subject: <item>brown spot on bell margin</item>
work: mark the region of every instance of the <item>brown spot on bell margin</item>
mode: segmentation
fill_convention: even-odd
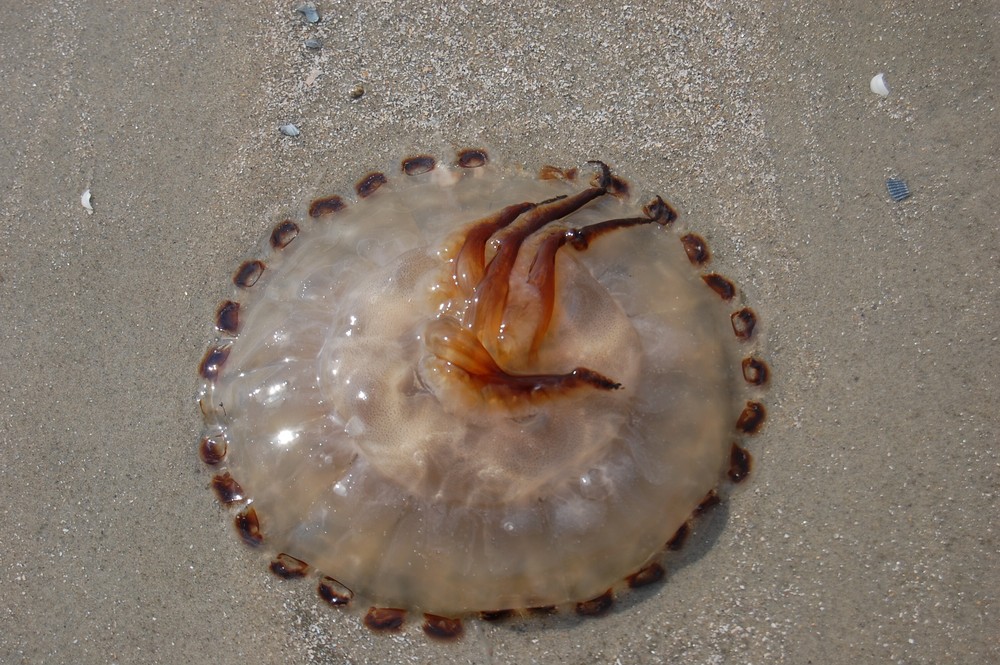
[[[263,541],[263,535],[260,530],[259,521],[255,509],[251,506],[243,509],[237,516],[234,521],[236,528],[244,542],[253,547],[259,546]]]
[[[227,443],[222,433],[211,436],[202,437],[199,447],[199,453],[202,461],[208,465],[216,465],[224,459],[227,452]]]
[[[401,164],[401,168],[404,173],[409,176],[414,176],[429,172],[436,167],[436,160],[433,156],[427,155],[416,155],[418,156],[408,157],[403,160]]]
[[[646,216],[657,221],[660,224],[665,226],[671,224],[678,219],[678,214],[675,209],[660,196],[657,196],[643,207],[643,211]]]
[[[371,607],[364,618],[364,623],[370,630],[381,632],[398,631],[403,624],[405,616],[405,610],[390,608],[383,608]]]
[[[746,340],[752,337],[756,323],[756,314],[749,308],[744,308],[731,315],[732,326],[735,334],[740,340]]]
[[[221,503],[228,505],[242,501],[246,498],[243,489],[228,471],[221,474],[215,475],[211,481],[211,485]]]
[[[528,608],[528,612],[532,614],[541,615],[550,615],[556,613],[557,609],[556,605],[548,605],[544,606],[539,606]]]
[[[694,233],[690,233],[681,237],[681,241],[690,262],[695,265],[702,265],[706,263],[710,260],[711,255],[704,238]]]
[[[448,618],[430,614],[424,614],[425,621],[423,625],[423,629],[426,634],[434,638],[446,640],[455,639],[461,636],[463,632],[462,620],[458,619]]]
[[[240,303],[228,300],[220,304],[216,313],[216,326],[219,331],[232,335],[236,335],[239,327],[239,319]]]
[[[309,567],[307,563],[284,553],[279,553],[275,559],[270,563],[270,570],[276,575],[284,579],[293,579],[303,577],[308,571]]]
[[[243,263],[234,274],[233,279],[233,283],[237,286],[243,288],[248,288],[253,286],[261,276],[265,269],[265,265],[263,261],[257,260],[251,260]]]
[[[590,600],[578,603],[576,606],[576,613],[582,616],[598,616],[607,612],[613,606],[614,598],[611,588],[606,591],[606,592]]]
[[[369,196],[388,181],[385,175],[379,172],[374,172],[368,174],[355,185],[355,190],[361,198],[365,198]]]
[[[752,457],[747,450],[734,443],[731,448],[730,463],[728,474],[730,480],[735,483],[739,483],[746,479],[751,469],[752,463]]]
[[[208,349],[199,366],[199,375],[206,380],[212,381],[216,379],[231,350],[231,346],[225,346],[221,347],[215,347]]]
[[[459,152],[457,156],[457,165],[463,168],[477,168],[486,164],[489,159],[487,152],[481,149],[468,149]]]
[[[318,198],[313,200],[309,207],[309,216],[315,218],[328,214],[335,213],[345,208],[346,205],[341,197],[336,195]]]
[[[514,615],[514,611],[509,609],[504,610],[484,611],[479,614],[480,618],[485,621],[500,621],[508,619]]]
[[[649,564],[625,579],[630,588],[639,588],[661,581],[665,575],[665,570],[661,564],[653,562]]]
[[[737,421],[736,428],[743,433],[752,434],[758,432],[766,417],[766,410],[762,403],[756,402],[748,401]]]
[[[717,505],[722,501],[716,489],[711,489],[705,496],[696,508],[692,516],[699,516],[709,509]]]
[[[763,385],[768,381],[769,375],[769,368],[765,362],[755,357],[748,357],[743,359],[742,364],[742,370],[745,381],[752,385]]]
[[[321,579],[317,589],[319,596],[333,606],[345,606],[349,604],[354,596],[354,592],[330,576],[326,576]]]
[[[702,276],[703,281],[724,300],[729,301],[735,296],[735,286],[730,280],[716,273],[710,273]]]
[[[686,522],[677,529],[672,537],[667,541],[666,546],[667,549],[673,551],[677,551],[682,548],[690,534],[690,524]]]
[[[299,232],[299,226],[290,220],[284,220],[276,225],[272,231],[270,239],[271,246],[276,249],[281,249],[285,247],[296,238]]]

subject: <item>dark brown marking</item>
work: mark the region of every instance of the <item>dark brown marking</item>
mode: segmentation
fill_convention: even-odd
[[[747,450],[734,443],[731,448],[730,465],[728,472],[729,479],[734,483],[739,483],[746,479],[750,472],[752,465],[752,456]]]
[[[766,417],[766,410],[762,403],[756,402],[748,401],[737,421],[736,428],[743,433],[752,434],[759,431]]]
[[[681,237],[681,241],[690,262],[695,265],[702,265],[706,263],[710,260],[711,255],[705,240],[699,235],[693,233],[689,233]]]
[[[608,187],[608,193],[617,198],[623,199],[628,197],[631,187],[629,182],[618,176],[612,176],[611,181]]]
[[[625,579],[630,588],[639,588],[653,584],[662,580],[666,572],[661,564],[655,562],[649,564]]]
[[[418,156],[408,157],[403,160],[401,164],[401,168],[404,174],[408,176],[414,176],[426,173],[436,168],[436,160],[433,156],[427,155],[416,155]]]
[[[734,284],[728,279],[716,273],[710,273],[702,276],[703,281],[724,300],[729,301],[734,297],[736,292]]]
[[[275,559],[270,563],[270,570],[276,575],[284,579],[294,579],[304,577],[308,571],[309,567],[307,563],[284,553],[279,553]]]
[[[539,615],[551,615],[557,613],[557,607],[554,605],[549,605],[545,606],[539,606],[528,608],[528,612],[532,614]]]
[[[677,551],[682,548],[690,534],[690,524],[685,521],[675,532],[671,538],[667,541],[666,546],[667,549],[673,551]]]
[[[479,614],[480,618],[485,621],[500,621],[508,619],[514,615],[514,611],[509,609],[504,610],[484,611]]]
[[[361,198],[365,198],[369,196],[382,186],[388,182],[387,177],[382,173],[378,172],[374,172],[368,174],[359,181],[355,186],[355,190]]]
[[[320,581],[317,590],[320,597],[330,604],[337,607],[349,605],[354,596],[354,592],[333,578],[325,575]]]
[[[550,165],[545,165],[540,169],[539,176],[540,180],[559,180],[571,182],[576,179],[578,172],[577,168],[564,169]]]
[[[643,212],[648,218],[656,220],[662,225],[668,225],[674,222],[679,216],[676,210],[660,196],[657,196],[643,207]]]
[[[259,546],[263,541],[263,535],[260,530],[259,521],[255,509],[251,506],[243,509],[237,516],[234,521],[236,528],[244,542],[253,547]]]
[[[276,225],[272,231],[270,241],[272,248],[277,249],[283,249],[296,238],[299,232],[299,228],[297,224],[290,220],[284,220]]]
[[[735,334],[740,340],[747,340],[752,337],[756,324],[756,314],[749,308],[744,308],[731,315],[732,326]]]
[[[605,593],[587,601],[577,603],[575,608],[578,615],[585,616],[598,616],[604,614],[612,607],[614,600],[614,596],[610,588]]]
[[[200,442],[199,449],[200,456],[203,462],[208,465],[216,465],[224,459],[227,452],[227,443],[222,433],[211,436],[207,436],[202,438]]]
[[[455,639],[461,636],[463,632],[463,627],[461,619],[450,618],[429,614],[424,614],[425,621],[423,625],[424,632],[429,636],[437,639],[448,640]]]
[[[346,205],[341,197],[336,195],[314,199],[309,206],[309,213],[310,217],[317,218],[329,214],[338,212],[346,207]]]
[[[698,505],[693,513],[693,516],[698,516],[702,514],[706,511],[721,503],[721,499],[716,489],[711,489]]]
[[[216,326],[219,331],[225,333],[232,335],[236,335],[239,328],[239,319],[240,303],[228,300],[220,304],[216,313]]]
[[[613,177],[609,166],[605,163],[599,160],[589,160],[587,164],[597,167],[595,172],[590,181],[590,187],[600,189],[602,194],[607,194],[613,183]]]
[[[457,163],[460,168],[476,168],[481,167],[486,164],[489,160],[487,152],[481,149],[467,149],[459,152],[457,156]]]
[[[217,378],[222,366],[225,362],[231,350],[230,346],[216,347],[208,349],[199,366],[199,374],[206,380],[213,381]]]
[[[769,369],[767,364],[763,361],[755,357],[748,357],[743,359],[742,364],[742,370],[745,381],[752,385],[762,385],[768,382],[769,376]]]
[[[397,631],[402,627],[405,616],[405,610],[390,608],[383,608],[371,607],[365,616],[364,623],[367,627],[373,631],[382,632],[393,632]]]
[[[247,288],[251,287],[256,283],[263,273],[265,269],[265,265],[263,261],[257,260],[251,260],[243,263],[234,274],[233,279],[233,283],[237,286],[243,288]]]
[[[215,475],[211,481],[211,485],[221,503],[227,505],[243,501],[246,497],[242,488],[227,470],[225,473]]]

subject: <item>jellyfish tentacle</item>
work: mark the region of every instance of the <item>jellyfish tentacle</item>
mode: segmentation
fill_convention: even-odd
[[[476,299],[473,326],[482,341],[498,338],[501,334],[510,286],[509,284],[519,250],[527,238],[552,221],[566,217],[593,200],[607,193],[607,188],[598,186],[589,188],[576,194],[537,206],[524,214],[521,225],[511,229],[510,233],[500,239],[497,251],[486,267],[485,273],[475,292]]]
[[[425,342],[428,349],[440,359],[462,370],[470,382],[489,402],[494,400],[509,403],[528,401],[554,393],[562,394],[578,388],[589,387],[604,390],[615,390],[620,388],[620,384],[597,372],[584,367],[578,367],[564,374],[513,374],[500,367],[475,335],[461,326],[455,319],[435,319],[425,331]]]
[[[535,207],[535,203],[525,202],[505,207],[496,213],[473,224],[457,256],[454,273],[455,281],[466,296],[472,295],[477,284],[482,280],[485,270],[485,251],[487,242],[494,234],[512,223],[525,212]]]
[[[538,352],[552,322],[556,296],[556,259],[559,249],[568,242],[578,251],[585,250],[594,239],[620,229],[651,223],[665,225],[676,219],[676,213],[659,197],[643,208],[643,216],[612,219],[576,228],[560,228],[542,232],[546,225],[568,217],[594,200],[609,193],[622,197],[628,185],[613,177],[608,166],[602,162],[588,162],[598,167],[589,187],[574,194],[557,196],[537,203],[526,202],[508,206],[472,224],[456,257],[452,277],[470,306],[461,315],[436,319],[425,328],[425,346],[444,366],[460,369],[464,380],[486,400],[513,403],[555,393],[563,393],[584,386],[601,390],[619,390],[619,382],[581,365],[566,373],[543,373],[530,371],[538,366]],[[534,255],[518,263],[519,253],[531,236],[546,234],[528,244]],[[486,262],[486,246],[496,236],[495,254]],[[513,373],[505,367],[519,367]]]
[[[555,260],[558,249],[568,242],[578,251],[586,250],[594,239],[611,232],[635,226],[653,223],[664,225],[676,220],[676,213],[658,196],[653,202],[643,209],[646,216],[612,219],[577,228],[556,231],[545,238],[539,246],[528,274],[528,282],[536,288],[540,296],[541,315],[532,340],[531,353],[536,353],[549,327],[554,309],[555,293]]]

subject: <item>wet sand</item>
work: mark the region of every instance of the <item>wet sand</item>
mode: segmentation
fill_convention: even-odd
[[[998,521],[998,210],[997,3],[921,3],[918,11],[854,1],[835,11],[804,2],[631,3],[627,9],[596,3],[571,13],[543,3],[455,4],[442,11],[420,3],[319,3],[322,22],[308,27],[287,3],[243,7],[184,1],[169,9],[160,3],[61,2],[0,7],[0,124],[5,138],[0,153],[0,534],[2,595],[0,662],[6,663],[899,663],[991,663],[1000,660]],[[574,164],[597,156],[670,199],[712,245],[716,268],[736,280],[762,320],[763,352],[773,367],[768,424],[750,444],[757,463],[750,481],[698,527],[662,586],[626,597],[599,621],[554,616],[523,624],[470,624],[464,640],[444,645],[426,640],[415,621],[400,636],[377,636],[322,603],[306,582],[280,582],[238,540],[206,486],[210,475],[197,458],[196,366],[211,336],[211,319],[234,267],[257,245],[279,213],[328,183],[345,190],[361,175],[417,148],[439,153],[481,144],[509,162]],[[883,184],[890,175],[905,178],[914,195],[894,204]],[[884,99],[869,91],[869,78],[882,70],[892,91]],[[296,139],[277,132],[288,121],[302,129]],[[88,215],[79,197],[90,188],[94,213]],[[324,42],[317,52],[302,46],[311,37]]]

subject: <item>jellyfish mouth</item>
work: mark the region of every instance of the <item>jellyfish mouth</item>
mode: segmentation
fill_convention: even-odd
[[[423,337],[427,354],[421,366],[421,378],[437,394],[464,392],[464,408],[479,403],[511,409],[588,390],[611,391],[623,388],[619,380],[588,367],[586,358],[578,359],[580,364],[554,372],[542,356],[543,347],[558,347],[564,342],[551,334],[553,320],[558,311],[559,250],[566,245],[581,253],[598,237],[634,226],[649,224],[668,225],[677,215],[659,196],[643,208],[643,216],[611,219],[575,228],[562,221],[604,195],[624,196],[626,186],[601,162],[591,162],[598,170],[587,189],[537,203],[527,202],[507,206],[469,225],[449,262],[450,269],[436,290],[443,294],[436,305],[437,315],[427,325]],[[494,252],[487,261],[488,249]]]

